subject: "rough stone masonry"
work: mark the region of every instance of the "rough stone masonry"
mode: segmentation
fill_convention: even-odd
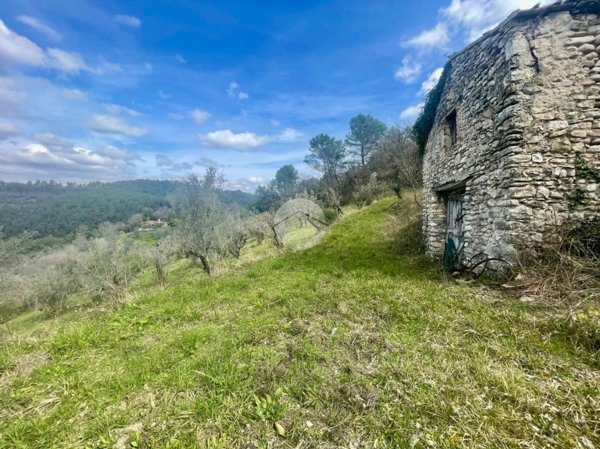
[[[576,1],[572,0],[540,8],[515,12],[497,27],[449,59],[443,92],[426,146],[424,158],[424,229],[428,254],[436,257],[443,253],[450,232],[454,232],[465,260],[480,253],[512,261],[521,243],[540,241],[566,219],[579,219],[600,212],[600,1]],[[449,207],[455,199],[459,206]]]

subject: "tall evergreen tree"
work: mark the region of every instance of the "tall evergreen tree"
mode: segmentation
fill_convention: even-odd
[[[343,142],[323,133],[316,136],[310,140],[309,154],[305,158],[305,163],[313,168],[324,173],[324,177],[328,180],[333,180],[338,181],[338,176],[345,166],[347,153]]]
[[[283,166],[277,170],[273,183],[276,190],[282,198],[289,198],[293,193],[299,178],[298,172],[294,166],[290,164]]]
[[[377,142],[383,137],[388,127],[380,120],[370,115],[359,114],[350,120],[350,131],[346,137],[345,144],[351,148],[350,152],[358,157],[362,166],[364,166],[368,159],[369,155],[376,146]]]

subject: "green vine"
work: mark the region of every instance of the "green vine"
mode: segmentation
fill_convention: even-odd
[[[595,182],[600,182],[600,169],[591,166],[588,161],[583,158],[580,153],[576,153],[574,163],[576,171],[576,176],[581,179],[591,180]]]
[[[576,170],[575,175],[576,179],[582,179],[595,182],[600,182],[600,170],[590,165],[588,161],[578,152],[575,155],[574,165]],[[586,190],[579,186],[576,186],[572,192],[568,195],[569,207],[572,211],[573,210],[581,206],[586,206],[590,203],[590,199]]]
[[[448,61],[445,66],[442,74],[437,84],[428,94],[422,110],[419,116],[413,126],[413,132],[414,138],[422,155],[424,153],[426,144],[434,124],[436,114],[447,80],[450,70],[450,62]]]
[[[578,186],[567,196],[568,201],[568,205],[570,210],[574,210],[581,206],[586,206],[591,202],[585,190]]]

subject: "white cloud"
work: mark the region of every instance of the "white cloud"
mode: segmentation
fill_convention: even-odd
[[[520,9],[529,9],[539,3],[547,4],[556,0],[452,0],[450,5],[441,9],[442,16],[446,18],[450,25],[463,27],[466,31],[468,36],[467,40],[472,41],[478,38],[484,32],[495,26],[515,10]]]
[[[61,41],[61,36],[58,32],[48,25],[39,19],[29,16],[25,15],[17,16],[17,20],[29,26],[39,32],[45,35],[55,41]]]
[[[104,145],[96,148],[95,153],[101,156],[108,157],[115,160],[129,161],[136,160],[141,160],[141,157],[131,152],[116,147],[112,145]]]
[[[87,98],[85,93],[78,89],[74,88],[75,89],[64,88],[61,93],[64,98],[71,100],[84,100]]]
[[[4,61],[4,63],[12,63],[21,65],[36,66],[44,66],[46,57],[44,50],[30,40],[13,32],[0,19],[0,61]]]
[[[121,105],[109,103],[105,104],[104,105],[105,109],[111,114],[128,114],[128,115],[136,117],[141,115],[141,113],[137,111]]]
[[[413,61],[412,57],[405,56],[402,61],[402,65],[397,69],[394,75],[395,79],[400,80],[406,83],[411,83],[415,81],[421,73],[422,69],[421,63],[417,61]]]
[[[425,95],[429,93],[430,90],[434,88],[437,84],[443,72],[443,66],[435,69],[421,85],[421,93]]]
[[[34,140],[38,143],[48,148],[52,151],[58,153],[68,152],[74,147],[73,143],[54,134],[46,132],[47,133],[38,133],[33,136]]]
[[[278,127],[282,124],[279,121],[275,119],[271,119],[270,121],[271,125],[275,127]]]
[[[236,92],[239,88],[239,84],[237,82],[233,81],[231,81],[226,91],[229,97],[234,97],[236,96]]]
[[[183,64],[187,64],[187,61],[181,54],[177,53],[176,55],[175,53],[175,59],[179,62]]]
[[[193,165],[189,163],[184,161],[180,162],[176,162],[167,156],[160,154],[156,154],[155,157],[157,167],[162,168],[166,170],[166,172],[174,172],[189,171],[193,169]]]
[[[420,104],[411,106],[402,111],[400,115],[400,119],[406,121],[410,121],[416,119],[416,118],[420,113],[421,112],[424,105],[423,103]]]
[[[249,98],[249,94],[240,90],[240,86],[239,85],[236,81],[232,81],[226,90],[227,94],[230,98],[237,98],[240,100],[245,100]]]
[[[119,117],[101,114],[94,114],[88,124],[89,128],[99,133],[118,134],[136,137],[144,136],[147,132],[146,129],[128,125],[124,120]]]
[[[228,149],[243,151],[256,149],[271,142],[277,142],[288,143],[297,141],[303,137],[303,134],[292,128],[285,128],[281,133],[269,135],[260,135],[250,132],[244,132],[236,134],[229,129],[216,131],[199,136],[200,142],[205,145],[215,148]]]
[[[83,180],[98,179],[115,179],[121,177],[134,166],[132,162],[134,158],[128,153],[114,148],[112,152],[103,148],[93,150],[80,146],[76,146],[57,136],[46,134],[46,140],[55,143],[50,145],[38,142],[14,142],[6,141],[6,144],[0,147],[0,174],[3,178],[16,180],[33,179]],[[43,135],[38,137],[44,139]]]
[[[195,165],[207,168],[216,168],[220,167],[220,164],[216,161],[212,159],[205,157],[201,157],[200,159],[194,162],[194,166]]]
[[[76,53],[69,52],[54,48],[50,48],[47,50],[48,62],[49,66],[58,70],[69,73],[76,73],[82,70],[88,70],[87,66],[81,57]]]
[[[124,15],[117,15],[114,17],[114,21],[122,25],[128,26],[134,28],[140,28],[142,23],[140,19],[134,16]]]
[[[0,103],[10,104],[15,105],[23,103],[28,97],[27,93],[22,91],[18,89],[18,85],[13,78],[6,77],[0,77]]]
[[[159,90],[158,93],[158,95],[161,99],[166,100],[171,98],[171,95],[161,90]]]
[[[284,142],[292,142],[298,140],[302,137],[302,134],[296,130],[292,128],[285,128],[282,133],[277,136],[278,139]]]
[[[556,0],[451,0],[450,4],[439,9],[440,19],[435,26],[404,42],[404,46],[411,46],[423,50],[429,50],[437,48],[444,50],[450,42],[462,42],[461,36],[465,37],[467,42],[471,42],[479,37],[486,31],[494,27],[516,9],[529,9],[539,3],[548,4]]]
[[[212,115],[208,112],[203,110],[197,109],[195,109],[191,111],[190,110],[189,114],[192,119],[198,124],[202,124],[208,120],[211,116]]]
[[[240,190],[248,192],[253,192],[257,186],[266,184],[266,179],[260,176],[252,176],[245,178],[239,178],[235,180],[228,180],[225,184],[225,188],[232,190]]]
[[[449,32],[446,23],[440,21],[434,28],[424,31],[418,35],[406,41],[405,45],[419,48],[423,50],[437,48],[444,48],[449,40]]]
[[[4,139],[13,136],[17,135],[21,132],[20,131],[16,126],[10,123],[6,122],[0,122],[0,139]]]
[[[167,156],[159,154],[157,154],[156,156],[155,154],[156,163],[157,167],[162,167],[169,166],[173,165],[174,162]]]
[[[86,64],[78,54],[54,48],[44,50],[32,41],[12,31],[0,19],[0,65],[5,64],[12,64],[46,68],[50,68],[69,73],[73,73],[82,70],[88,70]]]
[[[183,114],[170,112],[171,113],[168,113],[169,118],[176,120],[181,120],[185,117],[184,116]]]
[[[250,132],[234,133],[231,130],[227,129],[212,132],[199,136],[199,139],[202,144],[215,148],[237,150],[242,151],[255,149],[268,143],[272,139],[266,135],[259,135]]]
[[[104,75],[112,73],[119,73],[123,72],[123,68],[118,64],[107,61],[103,58],[100,58],[100,62],[98,66],[92,71],[98,75]]]

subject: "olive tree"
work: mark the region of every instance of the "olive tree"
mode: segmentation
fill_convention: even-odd
[[[185,256],[200,261],[205,272],[210,275],[212,261],[223,256],[225,245],[222,241],[230,236],[222,229],[228,218],[226,209],[219,199],[218,190],[224,179],[218,174],[214,168],[209,168],[203,178],[195,175],[189,175],[180,185],[178,189],[171,198],[172,207],[178,218],[175,230],[182,252]]]

